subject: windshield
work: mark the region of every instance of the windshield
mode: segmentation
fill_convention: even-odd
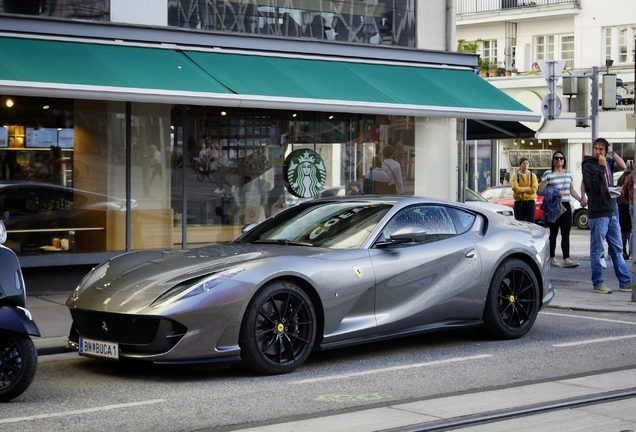
[[[501,197],[503,188],[493,188],[485,190],[481,194],[481,196],[488,200],[492,199],[499,198]]]
[[[485,198],[473,191],[473,190],[466,188],[465,191],[465,202],[489,202]]]
[[[392,206],[384,203],[354,202],[329,202],[323,203],[307,202],[288,209],[267,220],[238,238],[235,242],[242,243],[272,243],[327,247],[340,249],[359,248],[383,217]]]

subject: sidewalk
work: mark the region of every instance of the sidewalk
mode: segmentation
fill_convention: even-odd
[[[554,284],[557,291],[556,296],[550,304],[549,308],[602,312],[625,312],[636,313],[636,302],[631,302],[631,293],[622,292],[618,290],[619,286],[611,265],[605,270],[603,276],[608,287],[614,291],[611,295],[593,293],[590,279],[591,271],[589,257],[579,257],[573,256],[572,259],[581,265],[576,268],[568,268],[550,267],[550,278]],[[27,307],[31,312],[36,323],[41,333],[41,337],[33,339],[40,355],[53,354],[67,351],[66,346],[66,337],[71,324],[71,315],[65,304],[68,294],[29,295],[27,299]],[[631,271],[632,262],[628,262],[628,267]]]

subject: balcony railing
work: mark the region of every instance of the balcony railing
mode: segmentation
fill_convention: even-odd
[[[458,0],[457,5],[457,15],[470,14],[474,14],[492,12],[510,10],[515,10],[567,4],[579,5],[579,0],[536,0],[532,1],[524,0]]]

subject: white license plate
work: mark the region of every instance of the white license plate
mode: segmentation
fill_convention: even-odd
[[[79,340],[79,354],[85,356],[98,357],[117,360],[119,357],[118,342],[110,342],[81,338]]]

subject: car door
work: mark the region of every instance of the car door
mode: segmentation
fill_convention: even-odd
[[[475,222],[477,215],[459,208],[442,205],[417,205],[402,210],[387,224],[376,244],[370,251],[376,279],[376,316],[378,333],[391,332],[403,329],[416,328],[440,322],[464,319],[474,299],[474,289],[479,283],[482,271],[479,250],[466,234]],[[383,245],[396,230],[406,227],[423,228],[427,233],[425,241]]]

